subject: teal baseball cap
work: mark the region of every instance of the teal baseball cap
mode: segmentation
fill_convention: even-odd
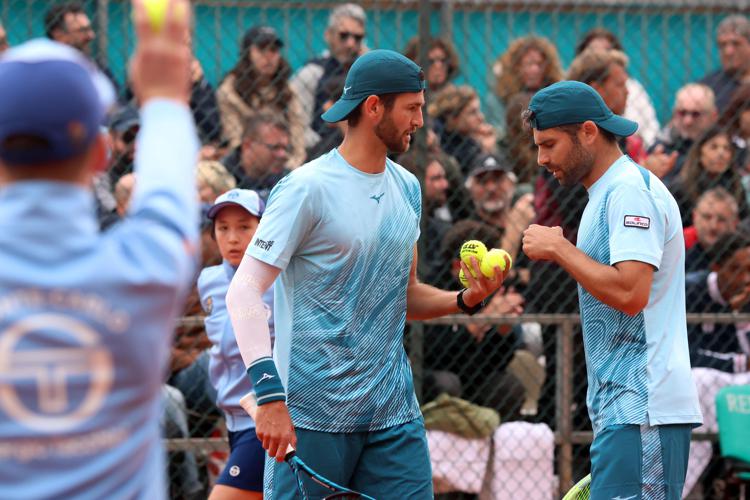
[[[322,120],[333,123],[344,120],[355,108],[371,95],[418,92],[426,88],[424,73],[420,67],[410,59],[395,51],[383,49],[376,49],[359,56],[352,65],[346,77],[342,96],[331,108],[321,115]]]
[[[614,114],[607,106],[597,91],[587,84],[576,81],[560,81],[537,92],[532,98],[528,108],[530,112],[529,121],[532,127],[538,130],[543,130],[563,125],[582,123],[591,120],[601,128],[617,136],[624,137],[634,134],[638,128],[638,123]]]

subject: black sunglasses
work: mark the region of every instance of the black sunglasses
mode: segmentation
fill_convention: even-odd
[[[339,37],[342,42],[347,40],[348,38],[352,38],[357,44],[361,43],[364,37],[364,34],[353,33],[344,31],[338,33]]]

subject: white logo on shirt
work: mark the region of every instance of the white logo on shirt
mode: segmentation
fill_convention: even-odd
[[[612,500],[629,500],[634,498],[638,495],[634,495],[626,497],[620,497],[619,495],[616,497],[612,497]]]
[[[626,215],[624,218],[624,226],[629,227],[635,227],[647,229],[650,227],[650,218],[642,216]]]
[[[275,378],[275,376],[264,372],[263,374],[257,382],[257,385],[267,380],[269,380]]]
[[[77,319],[59,314],[40,314],[22,319],[0,333],[0,378],[12,383],[0,385],[0,407],[18,423],[32,429],[47,433],[67,431],[81,424],[100,410],[110,390],[114,377],[114,364],[110,352],[101,345],[101,335],[90,327]],[[36,385],[36,401],[23,399],[15,389],[16,382],[19,386],[29,383]],[[69,385],[83,383],[87,384],[86,392],[80,400],[69,398]],[[47,343],[46,347],[29,348],[47,336],[53,331],[59,341],[58,345]]]
[[[230,476],[235,477],[237,477],[240,473],[240,469],[237,465],[233,465],[230,469],[229,472]]]

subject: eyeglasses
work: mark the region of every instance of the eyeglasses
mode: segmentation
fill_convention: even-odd
[[[693,119],[697,119],[701,117],[706,112],[701,110],[696,110],[676,109],[675,114],[681,118],[690,117]]]
[[[289,153],[291,150],[291,146],[287,144],[281,143],[267,143],[259,141],[259,145],[260,144],[272,151]]]
[[[351,37],[355,42],[355,43],[360,44],[364,38],[364,34],[343,31],[338,33],[340,41],[344,42]]]

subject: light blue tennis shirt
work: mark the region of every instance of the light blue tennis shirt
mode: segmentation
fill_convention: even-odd
[[[199,147],[189,108],[164,100],[152,101],[143,108],[135,163],[137,180],[129,216],[106,233],[99,233],[91,190],[69,183],[40,181],[18,182],[0,187],[0,499],[66,498],[124,498],[155,499],[166,498],[165,463],[160,431],[161,389],[167,371],[174,324],[196,269],[199,219],[194,172]]]
[[[419,236],[421,197],[418,179],[397,164],[387,159],[384,173],[367,174],[352,166],[335,150],[293,171],[274,187],[254,239],[248,249],[247,254],[283,270],[275,283],[275,340],[274,357],[287,393],[287,401],[295,426],[319,431],[354,432],[383,429],[417,419],[421,413],[413,390],[412,373],[403,345],[406,310],[406,291],[414,248]]]
[[[255,423],[239,403],[242,397],[253,390],[241,355],[231,323],[226,305],[226,294],[236,269],[225,259],[221,265],[204,268],[198,279],[197,286],[202,306],[207,315],[205,319],[206,333],[212,345],[209,351],[209,377],[217,393],[216,404],[224,413],[227,429],[234,432],[256,427]],[[269,311],[269,329],[273,340],[274,326],[271,313],[273,305],[273,285],[263,294],[263,301]]]
[[[579,297],[588,376],[587,404],[595,433],[608,426],[619,424],[698,424],[702,420],[696,392],[690,369],[686,327],[684,268],[685,248],[680,214],[675,200],[660,180],[626,156],[622,156],[588,189],[589,199],[580,223],[577,246],[594,260],[607,265],[629,260],[644,262],[655,268],[648,303],[644,310],[634,316],[630,316],[600,302],[579,285]]]

